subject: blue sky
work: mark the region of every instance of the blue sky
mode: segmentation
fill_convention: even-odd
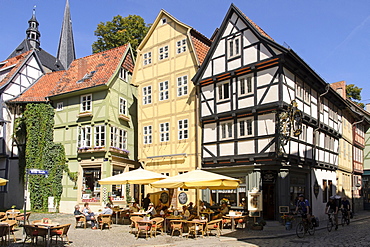
[[[91,54],[91,44],[97,39],[94,33],[98,23],[112,20],[113,16],[141,15],[147,23],[152,23],[160,10],[164,9],[182,22],[193,27],[208,37],[212,35],[215,28],[219,27],[231,3],[233,3],[277,42],[282,45],[286,44],[292,49],[316,71],[325,81],[329,83],[345,80],[347,84],[354,84],[362,89],[362,103],[370,103],[370,1],[366,0],[351,1],[347,0],[312,0],[308,1],[290,0],[238,0],[234,1],[222,0],[134,0],[69,0],[71,12],[76,52],[77,57],[83,57]],[[52,55],[56,55],[65,4],[65,0],[0,0],[0,15],[2,20],[0,42],[0,60],[4,60],[26,36],[25,32],[28,26],[28,21],[31,17],[33,6],[36,5],[36,17],[40,24],[39,29],[41,33],[41,47]]]

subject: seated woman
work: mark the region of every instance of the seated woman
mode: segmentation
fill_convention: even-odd
[[[213,220],[217,219],[221,219],[222,217],[223,216],[229,213],[229,208],[227,204],[226,203],[222,203],[221,206],[221,207],[222,208],[218,209],[219,213],[213,216],[212,219]]]
[[[91,216],[91,213],[86,215],[82,212],[80,211],[80,207],[81,206],[77,205],[75,207],[74,215],[76,216],[80,215],[84,215],[86,219],[86,221],[90,221],[91,223],[92,230],[93,229],[97,229],[95,225],[95,218],[93,214]]]
[[[146,214],[150,214],[153,218],[153,216],[157,216],[157,213],[153,203],[149,203],[149,206],[147,212],[146,210]]]
[[[187,220],[188,218],[189,220],[190,215],[190,211],[189,211],[187,206],[185,205],[184,204],[182,208],[183,210],[182,215],[183,219]]]
[[[155,208],[156,211],[159,212],[161,211],[164,205],[161,198],[160,200],[159,198],[159,203],[158,204]]]

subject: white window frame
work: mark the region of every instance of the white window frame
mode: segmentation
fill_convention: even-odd
[[[56,111],[62,111],[63,109],[63,102],[58,102],[56,107]]]
[[[143,56],[143,63],[144,67],[146,65],[148,65],[152,63],[152,52],[146,52],[148,53],[144,53]]]
[[[104,147],[105,145],[106,138],[105,137],[105,125],[99,125],[95,126],[95,145],[93,146],[98,147]]]
[[[185,52],[187,49],[186,39],[181,39],[183,40],[180,40],[176,42],[176,46],[177,54],[179,54]]]
[[[158,51],[159,56],[159,60],[163,60],[168,58],[169,56],[169,47],[167,44],[166,46],[160,47]]]
[[[239,94],[240,96],[245,95],[253,94],[253,85],[252,76],[247,76],[239,78]]]
[[[159,101],[161,101],[168,100],[169,98],[169,81],[164,81],[159,83]]]
[[[91,112],[92,110],[92,94],[88,94],[84,95],[81,95],[80,99],[81,105],[81,112]]]
[[[310,104],[310,88],[308,84],[304,83],[304,87],[303,87],[304,89],[304,93],[303,91],[304,95],[304,102],[308,104]]]
[[[152,126],[150,125],[148,126],[144,126],[143,129],[143,143],[146,144],[152,144]]]
[[[152,102],[152,86],[145,86],[147,87],[143,87],[143,105],[151,104]]]
[[[228,58],[233,58],[241,55],[241,38],[240,36],[236,36],[236,37],[229,38],[227,41]]]
[[[111,147],[115,147],[121,149],[126,149],[127,147],[127,131],[116,127],[112,125],[111,130],[111,141],[110,145]]]
[[[80,148],[87,147],[91,147],[91,140],[92,142],[91,133],[91,126],[79,126],[78,131],[78,141],[77,146]]]
[[[254,122],[252,117],[248,117],[250,118],[243,118],[238,120],[238,137],[246,137],[251,136],[253,135],[254,125],[253,127]]]
[[[169,134],[170,136],[170,133],[169,122],[164,122],[166,123],[160,123],[159,130],[160,128],[160,142],[168,142],[170,139]]]
[[[123,97],[119,97],[119,114],[122,114],[127,116],[127,100],[124,98]]]
[[[230,98],[230,82],[228,81],[224,81],[217,84],[217,99],[218,101],[229,100]],[[227,94],[226,96],[226,92],[227,90]]]
[[[179,120],[178,123],[178,139],[181,140],[188,139],[188,132],[189,134],[188,127],[188,119],[182,119],[184,120]]]
[[[303,93],[304,95],[303,90],[304,90],[303,85],[303,81],[299,78],[297,78],[296,81],[296,97],[300,99],[303,99]]]
[[[185,95],[189,94],[188,93],[188,77],[186,74],[185,76],[181,76],[177,78],[177,96],[179,97]]]
[[[220,123],[220,140],[226,140],[234,138],[234,126],[233,121],[225,121]]]

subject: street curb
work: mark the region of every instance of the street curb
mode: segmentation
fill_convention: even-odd
[[[292,236],[296,235],[295,230],[294,233],[277,234],[273,235],[263,236],[253,236],[241,238],[235,238],[239,241],[242,241],[256,239],[271,239],[285,237]],[[356,218],[351,219],[351,222],[361,221],[362,220],[369,219],[370,217],[370,216],[366,216],[364,217],[363,217],[355,219]],[[326,229],[326,224],[320,224],[323,226],[315,228],[315,231],[320,230]],[[326,222],[325,220],[324,222]],[[226,239],[225,241],[227,241]]]

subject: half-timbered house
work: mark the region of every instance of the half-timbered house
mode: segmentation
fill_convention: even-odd
[[[311,201],[314,214],[323,214],[326,198],[336,192],[336,171],[338,164],[338,147],[342,129],[342,112],[347,106],[343,99],[311,68],[291,49],[282,46],[277,43],[257,25],[232,4],[222,23],[204,62],[193,79],[198,93],[202,131],[202,168],[239,178],[244,182],[239,189],[232,191],[212,191],[212,199],[217,201],[227,196],[233,206],[239,205],[246,192],[256,188],[262,191],[263,215],[265,219],[278,219],[280,206],[288,206],[295,210],[295,202],[298,194],[303,194]]]

